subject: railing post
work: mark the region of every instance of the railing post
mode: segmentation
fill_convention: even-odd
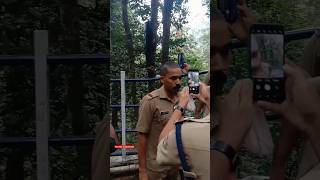
[[[36,121],[36,142],[37,164],[37,180],[50,180],[49,171],[48,143],[49,121],[48,91],[47,80],[47,65],[48,43],[48,31],[44,30],[35,30],[34,33],[34,57],[35,79],[35,99]]]
[[[122,137],[122,158],[126,158],[126,149],[124,147],[126,144],[126,111],[125,107],[126,103],[126,99],[125,82],[125,71],[121,71],[121,119]]]

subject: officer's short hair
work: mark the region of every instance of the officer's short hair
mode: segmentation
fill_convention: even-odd
[[[168,73],[169,69],[171,69],[180,68],[178,64],[177,64],[173,62],[169,61],[167,62],[160,67],[160,76],[164,76]]]

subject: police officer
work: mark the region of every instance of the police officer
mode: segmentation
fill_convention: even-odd
[[[96,180],[107,179],[109,175],[109,170],[107,169],[109,160],[106,157],[106,153],[108,153],[108,129],[107,131],[108,125],[108,114],[106,114],[102,121],[97,124],[96,135],[96,136],[92,152],[92,163],[91,161],[92,180]]]
[[[161,66],[160,73],[160,79],[162,84],[163,84],[160,88],[153,91],[145,96],[140,103],[139,115],[139,119],[136,128],[138,132],[138,147],[139,169],[139,179],[142,180],[151,179],[149,180],[172,179],[177,179],[178,173],[177,168],[168,167],[164,166],[160,166],[156,161],[157,147],[158,140],[160,133],[172,114],[174,107],[178,101],[178,92],[181,86],[181,80],[183,72],[180,67],[176,64],[172,62],[167,62]],[[189,67],[186,64],[185,67]]]
[[[159,140],[157,156],[157,161],[159,164],[175,166],[180,166],[182,162],[179,156],[177,145],[177,141],[175,131],[175,123],[182,123],[181,128],[181,136],[183,147],[185,154],[185,159],[187,159],[187,166],[191,167],[188,171],[184,171],[184,177],[191,177],[195,179],[204,180],[210,179],[210,151],[209,147],[210,143],[210,113],[205,117],[203,119],[183,118],[183,114],[184,110],[187,105],[190,98],[189,96],[188,88],[185,88],[180,97],[179,103],[176,107],[170,118],[160,135]],[[208,86],[203,83],[200,83],[200,91],[198,95],[191,95],[196,97],[205,104],[209,111],[210,108],[210,90]]]

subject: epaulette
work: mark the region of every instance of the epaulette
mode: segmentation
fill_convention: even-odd
[[[155,90],[147,94],[146,99],[148,99],[149,100],[159,96],[160,94],[158,89],[156,90]]]

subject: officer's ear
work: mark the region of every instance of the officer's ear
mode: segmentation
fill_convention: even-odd
[[[160,76],[160,81],[162,85],[165,77],[164,76]]]

